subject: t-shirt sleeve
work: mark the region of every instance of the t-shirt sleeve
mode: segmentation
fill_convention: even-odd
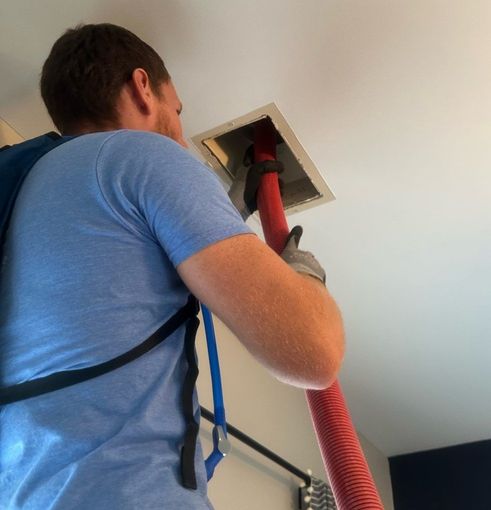
[[[96,165],[97,180],[102,194],[109,207],[121,223],[136,234],[152,238],[160,244],[175,267],[188,258],[211,244],[236,235],[253,232],[244,222],[229,198],[218,178],[214,173],[174,141],[164,136],[149,132],[121,130],[110,135],[101,146]]]

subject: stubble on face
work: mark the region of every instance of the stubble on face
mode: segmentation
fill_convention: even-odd
[[[167,114],[165,110],[161,108],[158,115],[155,128],[155,132],[173,139],[171,131],[169,119]]]
[[[182,131],[182,127],[179,115],[182,108],[182,104],[171,81],[162,84],[160,90],[160,96],[158,97],[159,109],[157,117],[155,131],[172,139],[187,149],[187,144],[184,139]]]

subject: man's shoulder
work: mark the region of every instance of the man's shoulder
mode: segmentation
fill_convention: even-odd
[[[174,152],[186,152],[183,148],[173,140],[168,137],[157,133],[146,131],[123,129],[118,130],[99,132],[85,134],[77,137],[78,143],[90,145],[103,147],[107,150],[115,149],[125,151],[145,150],[150,151],[160,151],[164,150]]]
[[[223,188],[217,176],[191,153],[173,140],[165,136],[151,132],[132,130],[120,130],[109,132],[84,135],[87,139],[87,143],[96,143],[89,151],[95,158],[95,169],[100,185],[118,183],[119,187],[129,186],[136,189],[145,189],[151,194],[156,192],[162,194],[164,187],[166,191],[185,186],[189,194],[194,190],[207,189],[208,193],[223,193]]]

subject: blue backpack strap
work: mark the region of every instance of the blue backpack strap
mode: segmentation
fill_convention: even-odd
[[[47,153],[56,147],[74,137],[62,137],[55,132],[51,132],[30,140],[11,146],[3,147],[0,153],[0,256],[1,256],[8,226],[17,196],[24,180],[36,162]]]

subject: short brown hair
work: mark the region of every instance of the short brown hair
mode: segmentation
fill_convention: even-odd
[[[81,25],[68,30],[55,42],[47,59],[43,66],[40,83],[41,94],[52,120],[61,133],[68,133],[84,123],[89,123],[97,125],[113,122],[117,120],[116,102],[123,86],[130,78],[135,68],[142,68],[147,72],[153,92],[159,95],[159,85],[171,79],[160,56],[147,44],[125,28],[107,23]]]

